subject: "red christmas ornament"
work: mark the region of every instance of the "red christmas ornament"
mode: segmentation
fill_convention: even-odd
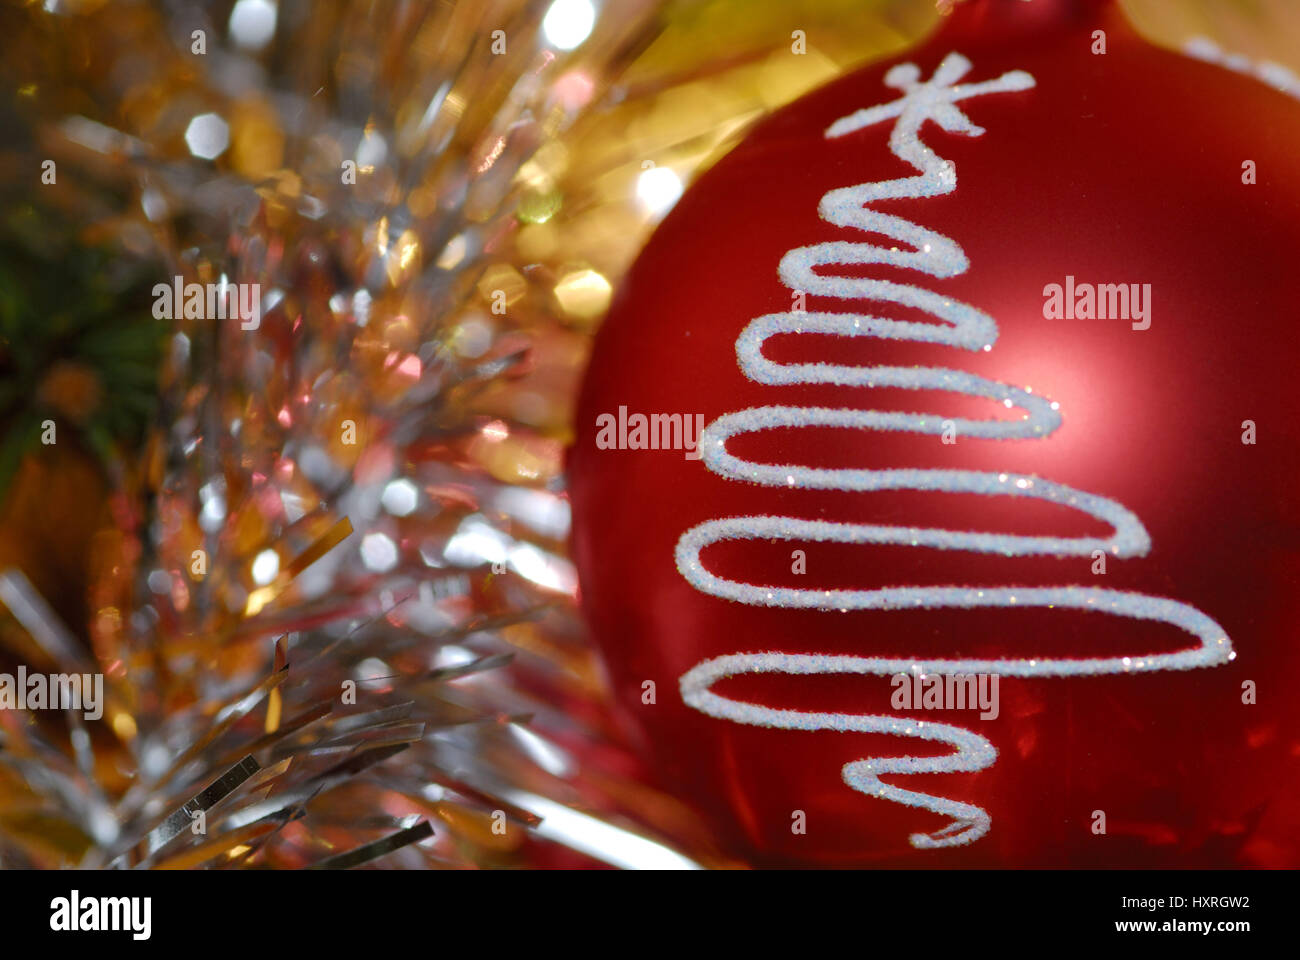
[[[583,603],[627,719],[673,790],[709,814],[723,842],[758,864],[1300,866],[1297,663],[1300,436],[1292,378],[1299,360],[1292,262],[1300,245],[1300,104],[1253,78],[1146,44],[1104,3],[972,0],[913,53],[840,79],[771,116],[682,196],[628,275],[597,341],[580,406],[569,474]]]

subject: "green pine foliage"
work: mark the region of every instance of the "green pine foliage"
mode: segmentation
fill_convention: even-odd
[[[106,463],[137,448],[155,410],[158,363],[168,324],[152,317],[150,274],[140,264],[104,249],[80,245],[61,215],[28,202],[17,202],[0,211],[0,497],[25,456],[41,444],[42,422],[54,419],[60,444],[67,438],[80,444]],[[85,408],[75,418],[50,399],[51,372],[72,370],[78,382],[87,385]]]

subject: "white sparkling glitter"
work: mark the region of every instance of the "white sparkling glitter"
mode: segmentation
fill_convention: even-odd
[[[1076,676],[1186,669],[1221,664],[1235,657],[1223,628],[1197,609],[1174,600],[1094,587],[999,587],[925,586],[859,590],[802,589],[742,583],[719,577],[703,567],[700,551],[725,539],[901,545],[1006,556],[1089,556],[1098,549],[1120,558],[1146,555],[1151,542],[1138,517],[1115,501],[1037,477],[963,470],[818,468],[747,461],[727,452],[731,437],[769,429],[819,427],[943,434],[945,418],[937,414],[766,405],[722,415],[706,428],[699,445],[706,468],[723,477],[767,486],[858,492],[904,490],[1034,498],[1067,506],[1110,525],[1108,537],[1030,536],[761,516],[726,517],[701,523],[682,534],[675,551],[678,569],[693,587],[712,596],[750,605],[831,611],[904,609],[1067,608],[1168,624],[1184,630],[1199,642],[1173,652],[1132,657],[926,660],[769,652],[726,655],[701,662],[681,677],[680,690],[686,704],[720,720],[784,729],[891,734],[950,744],[955,752],[941,756],[869,758],[844,765],[842,779],[856,791],[951,818],[946,828],[909,838],[916,848],[970,844],[990,830],[990,816],[977,806],[884,784],[880,774],[976,772],[993,764],[997,751],[983,736],[959,727],[895,717],[783,710],[730,699],[710,691],[717,681],[739,674],[994,674],[1025,677]],[[1022,389],[949,368],[778,364],[762,354],[768,337],[803,333],[908,340],[987,352],[998,335],[995,320],[971,306],[908,284],[818,272],[827,265],[885,264],[945,278],[965,272],[969,261],[956,241],[901,218],[865,209],[873,200],[932,197],[955,190],[956,169],[919,140],[918,130],[928,120],[951,133],[983,134],[954,104],[984,94],[1030,89],[1036,81],[1021,70],[978,84],[954,84],[971,69],[967,59],[953,52],[924,84],[915,64],[897,65],[884,80],[905,95],[892,103],[859,111],[832,124],[825,136],[833,139],[896,117],[889,143],[892,153],[919,171],[917,176],[832,190],[823,197],[818,212],[833,224],[887,237],[913,248],[909,251],[862,242],[828,242],[791,250],[779,263],[784,285],[817,296],[885,301],[919,309],[939,319],[941,324],[895,321],[861,314],[794,312],[758,316],[740,334],[736,346],[740,369],[754,382],[776,385],[813,384],[943,391],[989,399],[1024,412],[1020,419],[950,419],[961,436],[990,439],[1042,438],[1060,426],[1059,404]]]
[[[388,572],[396,566],[399,560],[398,548],[394,541],[384,533],[375,532],[366,535],[361,541],[360,552],[364,566],[369,570],[377,572]]]
[[[206,113],[194,117],[187,127],[184,139],[191,153],[197,157],[210,160],[220,156],[229,147],[229,127],[225,120],[216,113]]]
[[[553,0],[542,21],[542,31],[547,41],[553,46],[564,51],[573,50],[583,43],[591,33],[596,19],[596,9],[589,0]]]
[[[280,568],[280,559],[278,553],[272,549],[266,549],[259,553],[255,558],[252,564],[251,571],[253,582],[259,586],[266,586],[273,582],[279,574]]]
[[[259,50],[265,47],[274,36],[278,11],[276,5],[268,0],[238,0],[232,9],[228,23],[230,34],[236,45],[242,49]]]
[[[1188,55],[1252,77],[1281,92],[1300,100],[1300,76],[1286,66],[1273,62],[1265,61],[1257,62],[1243,56],[1230,54],[1224,51],[1213,41],[1205,37],[1193,37],[1184,43],[1183,52]]]
[[[643,171],[638,178],[635,191],[638,200],[645,210],[654,215],[664,215],[680,198],[683,191],[683,185],[679,176],[668,167],[652,167]]]
[[[406,516],[412,513],[417,508],[419,501],[419,488],[410,480],[406,478],[399,478],[389,482],[385,487],[381,496],[381,504],[387,512],[395,516]]]

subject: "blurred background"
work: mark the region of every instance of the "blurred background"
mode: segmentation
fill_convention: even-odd
[[[682,191],[765,114],[847,70],[901,51],[935,27],[952,4],[930,0],[474,0],[36,1],[0,8],[0,668],[104,673],[107,707],[97,723],[59,712],[0,711],[0,866],[565,866],[733,866],[688,809],[652,784],[609,714],[601,674],[576,615],[562,466],[573,402],[592,338],[621,276]],[[1121,7],[1152,43],[1239,55],[1234,63],[1300,95],[1300,6],[1288,0],[1125,0]],[[260,284],[261,324],[155,316],[154,284],[184,282]],[[198,835],[167,826],[171,814],[223,774],[238,767]]]

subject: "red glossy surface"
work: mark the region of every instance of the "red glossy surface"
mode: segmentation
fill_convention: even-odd
[[[1090,656],[1175,650],[1188,642],[1178,630],[1111,617],[1045,610],[821,613],[742,606],[696,592],[676,570],[672,549],[684,530],[709,518],[756,514],[1065,536],[1108,531],[1084,515],[1038,502],[964,495],[787,491],[724,480],[676,451],[597,450],[596,416],[615,412],[723,414],[750,406],[789,404],[992,416],[990,402],[936,392],[754,384],[738,370],[733,341],[751,318],[792,306],[776,269],[786,250],[821,241],[870,239],[817,218],[818,199],[829,189],[912,174],[887,148],[888,122],[831,142],[821,135],[834,119],[899,96],[881,82],[889,62],[846,76],[772,116],[687,191],[631,271],[599,336],[580,406],[570,476],[583,602],[625,714],[670,788],[706,811],[729,846],[759,863],[942,865],[1300,865],[1300,695],[1300,547],[1297,292],[1295,259],[1300,248],[1300,105],[1246,77],[1148,46],[1103,5],[981,0],[962,5],[937,36],[906,56],[927,77],[952,49],[974,62],[963,83],[1024,69],[1037,78],[1034,90],[977,97],[959,105],[986,134],[960,137],[927,122],[921,138],[957,168],[958,186],[950,195],[875,204],[958,241],[972,266],[951,280],[877,266],[862,272],[952,294],[994,316],[1001,334],[990,353],[867,338],[787,337],[768,344],[772,359],[949,366],[1032,389],[1059,402],[1064,424],[1048,439],[998,441],[845,430],[773,431],[732,441],[732,450],[763,461],[828,466],[959,468],[1032,473],[1117,500],[1140,516],[1154,543],[1148,556],[1111,562],[1105,577],[1093,577],[1090,558],[1002,557],[911,548],[748,542],[709,547],[704,560],[712,570],[743,582],[864,589],[892,585],[1097,585],[1175,598],[1203,610],[1226,628],[1239,655],[1230,665],[1184,673],[1001,681],[1001,716],[991,721],[952,712],[915,716],[963,724],[991,740],[1001,755],[981,773],[892,777],[897,786],[982,805],[993,817],[991,833],[968,847],[922,852],[908,846],[908,833],[940,829],[943,817],[858,794],[841,781],[842,764],[862,757],[935,753],[949,748],[886,736],[769,730],[713,719],[682,704],[677,678],[705,657],[766,651],[947,657]],[[885,677],[764,678],[724,680],[717,692],[790,708],[891,714]],[[1042,288],[1071,274],[1082,282],[1152,284],[1152,328],[1137,332],[1124,320],[1044,320]],[[808,298],[808,309],[903,315],[884,303]],[[807,550],[807,575],[791,574],[791,547]],[[1244,419],[1257,421],[1258,444],[1241,444]],[[807,812],[807,835],[791,833],[791,811]],[[1108,53],[1093,55],[1091,32],[1106,29]],[[1107,836],[1091,833],[1092,811],[1107,812]],[[1258,705],[1242,705],[1244,680],[1258,683]],[[1258,184],[1241,183],[1242,161],[1256,161]],[[657,703],[642,704],[643,681],[657,682]]]

